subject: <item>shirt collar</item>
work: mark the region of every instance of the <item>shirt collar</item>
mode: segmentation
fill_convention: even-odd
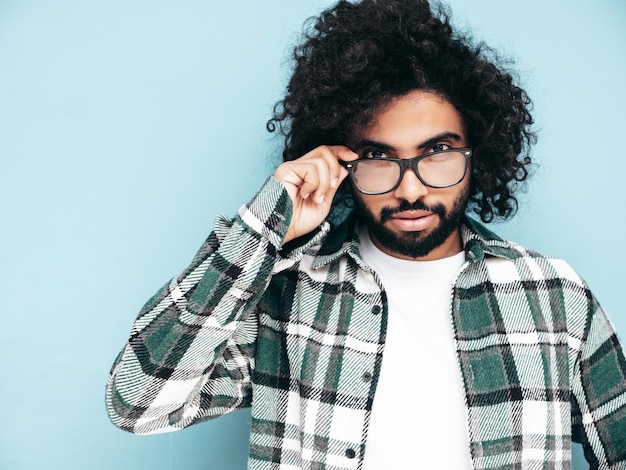
[[[515,259],[526,255],[526,249],[519,245],[502,239],[489,230],[483,225],[473,219],[466,216],[461,226],[461,234],[467,261],[478,261],[482,260],[487,256],[509,259]]]

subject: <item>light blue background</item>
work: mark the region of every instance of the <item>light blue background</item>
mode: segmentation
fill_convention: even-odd
[[[174,434],[140,437],[118,431],[108,422],[103,405],[103,388],[110,365],[124,341],[139,307],[168,279],[183,269],[210,230],[215,214],[231,214],[254,193],[278,159],[280,142],[267,134],[264,126],[289,74],[288,47],[297,37],[303,20],[329,4],[325,1],[105,0],[0,0],[0,215],[0,286],[3,309],[0,343],[2,361],[0,469],[226,469],[245,469],[249,412],[242,412]],[[516,219],[495,229],[505,236],[545,252],[564,257],[585,277],[611,316],[623,339],[626,335],[624,308],[624,210],[626,75],[626,3],[621,0],[529,0],[522,2],[451,0],[457,22],[471,25],[476,35],[513,57],[535,104],[540,141],[534,152],[539,167]],[[585,468],[577,449],[574,468]]]

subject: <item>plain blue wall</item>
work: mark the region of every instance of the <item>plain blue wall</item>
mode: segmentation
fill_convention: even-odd
[[[245,469],[249,413],[242,412],[174,434],[140,437],[118,431],[107,420],[103,404],[103,388],[110,365],[125,340],[137,311],[160,285],[184,268],[209,231],[215,214],[231,214],[253,194],[277,160],[279,144],[263,128],[288,76],[288,45],[296,39],[303,20],[329,4],[325,1],[247,0],[236,2],[137,0],[0,0],[0,215],[0,288],[3,305],[0,343],[2,359],[0,469]],[[626,317],[623,310],[624,222],[625,131],[626,5],[622,0],[579,1],[529,0],[522,2],[451,0],[457,22],[471,25],[475,34],[514,58],[535,104],[540,140],[534,154],[540,165],[516,219],[495,229],[509,238],[567,259],[586,278],[611,316],[623,339],[626,335]],[[576,450],[576,468],[585,468]]]

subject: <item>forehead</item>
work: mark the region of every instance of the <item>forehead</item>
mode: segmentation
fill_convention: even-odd
[[[393,99],[375,114],[370,124],[364,128],[359,135],[359,139],[370,139],[396,147],[408,146],[413,148],[430,139],[434,136],[446,134],[456,134],[466,140],[466,129],[462,116],[450,102],[441,95],[427,91],[417,90]]]

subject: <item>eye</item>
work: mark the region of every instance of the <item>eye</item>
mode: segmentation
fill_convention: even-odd
[[[432,152],[437,152],[445,150],[452,148],[450,145],[442,143],[438,143],[434,145],[433,145],[431,149]]]
[[[377,149],[367,149],[369,150],[364,150],[362,153],[362,158],[370,158],[375,159],[384,158],[388,158],[388,156],[384,151]]]

